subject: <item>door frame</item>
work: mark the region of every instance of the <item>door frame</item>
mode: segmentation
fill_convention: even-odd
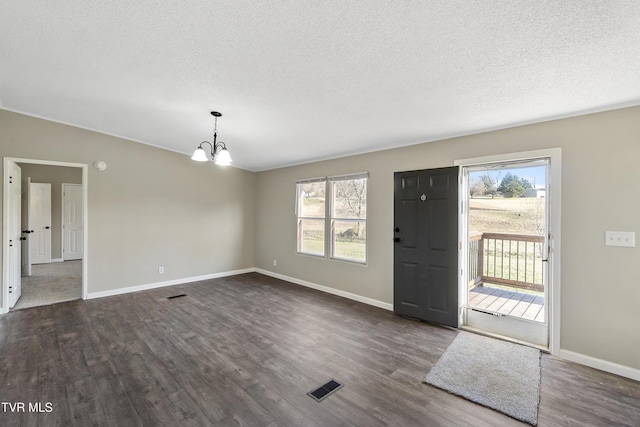
[[[30,233],[26,236],[26,240],[23,241],[21,255],[21,263],[23,267],[22,273],[24,277],[28,277],[32,276],[32,266],[30,256]],[[23,200],[22,211],[22,225],[23,227],[29,223],[28,219],[29,211],[30,191],[31,177],[27,177],[26,182],[27,186],[26,190],[22,189]]]
[[[5,242],[8,234],[9,218],[9,165],[12,163],[21,163],[80,168],[82,172],[83,198],[84,243],[84,255],[82,261],[82,299],[87,299],[88,287],[88,227],[88,164],[44,160],[8,157],[4,157],[3,170],[3,237],[3,248],[7,248]],[[2,306],[0,306],[0,314],[4,314],[9,312],[9,283],[8,268],[9,262],[8,251],[2,250],[2,264],[3,268],[2,281]]]
[[[561,191],[561,147],[545,149],[455,160],[454,164],[460,167],[459,190],[459,200],[460,206],[458,223],[460,240],[459,263],[460,268],[459,285],[459,312],[461,317],[463,312],[462,308],[466,303],[466,286],[467,265],[468,241],[462,236],[467,236],[467,225],[464,219],[464,208],[463,204],[467,189],[462,176],[463,167],[494,163],[517,161],[524,161],[539,158],[549,158],[549,180],[547,184],[549,188],[548,200],[549,206],[549,220],[547,225],[549,236],[549,251],[548,258],[549,278],[548,289],[549,301],[544,301],[548,306],[548,349],[551,354],[557,356],[560,350],[561,312]],[[461,319],[460,325],[464,324]]]
[[[22,217],[21,213],[22,203],[22,190],[21,186],[22,174],[22,170],[17,164],[13,163],[7,170],[7,178],[12,177],[17,184],[17,188],[9,185],[11,180],[7,179],[7,185],[5,191],[6,200],[13,201],[14,210],[8,209],[5,218],[7,226],[3,233],[4,238],[3,247],[3,253],[6,253],[7,263],[7,269],[3,268],[3,275],[7,280],[7,295],[6,304],[8,308],[14,307],[21,295],[22,250],[9,249],[9,247],[18,245],[22,243]],[[15,238],[16,234],[19,235],[14,245],[10,245],[11,239]],[[8,290],[11,284],[14,284],[14,291],[11,295]],[[17,261],[11,254],[17,252]],[[17,194],[20,200],[15,204]],[[17,263],[19,266],[16,271]],[[17,224],[17,229],[14,228]],[[17,277],[18,280],[13,280]]]

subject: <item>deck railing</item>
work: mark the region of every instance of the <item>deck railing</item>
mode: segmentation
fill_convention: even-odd
[[[544,236],[495,233],[478,233],[470,236],[469,243],[469,268],[470,286],[481,286],[486,282],[539,291],[544,291],[545,282],[544,277]]]

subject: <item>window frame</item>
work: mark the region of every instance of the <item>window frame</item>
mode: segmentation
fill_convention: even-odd
[[[351,258],[340,256],[336,256],[336,222],[350,222],[364,224],[366,234],[368,214],[365,206],[365,214],[364,218],[343,218],[335,215],[335,209],[336,201],[334,191],[336,182],[363,179],[365,180],[365,191],[364,189],[365,200],[368,200],[369,176],[368,172],[355,173],[342,175],[295,180],[296,195],[295,204],[296,230],[296,254],[305,255],[353,263],[363,265],[367,265],[368,259],[368,239],[365,234],[364,243],[364,259]],[[300,215],[301,205],[301,185],[320,182],[324,182],[325,186],[325,196],[324,217],[309,217]],[[306,252],[302,250],[302,230],[301,226],[303,220],[324,221],[323,254],[311,252]]]
[[[326,222],[327,206],[327,177],[320,177],[301,180],[297,180],[295,184],[296,190],[295,212],[296,218],[296,253],[299,254],[312,256],[326,258],[327,249],[326,244],[326,233],[327,226]],[[300,186],[306,184],[320,183],[324,183],[325,189],[324,214],[322,217],[312,217],[300,215],[300,209],[301,195]],[[302,250],[303,243],[302,236],[302,229],[301,225],[303,221],[322,221],[323,238],[322,253],[308,252]]]
[[[333,259],[367,265],[367,238],[365,233],[364,245],[364,259],[349,258],[336,255],[336,222],[340,222],[363,223],[365,232],[367,228],[367,219],[366,202],[368,194],[368,173],[358,173],[328,177],[327,182],[330,199],[330,203],[328,217],[330,229],[329,232],[329,257]],[[365,182],[364,196],[365,200],[365,214],[364,218],[343,218],[335,215],[336,194],[334,194],[335,188],[335,183],[339,181],[346,181],[359,180],[364,178]]]

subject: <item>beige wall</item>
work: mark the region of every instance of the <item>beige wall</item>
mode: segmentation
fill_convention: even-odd
[[[640,198],[637,187],[638,166],[640,162],[640,106],[532,125],[356,156],[263,172],[259,173],[257,184],[257,226],[256,267],[392,304],[393,291],[393,172],[398,171],[452,166],[456,159],[461,159],[557,147],[562,148],[561,348],[640,370],[640,358],[637,351],[640,347],[640,289],[636,276],[639,248],[604,247],[604,230],[640,231]],[[368,266],[295,254],[296,232],[294,213],[294,183],[296,179],[349,173],[369,171],[368,216]],[[277,268],[271,264],[277,258]]]
[[[31,177],[31,182],[36,183],[51,183],[51,255],[52,259],[62,259],[62,183],[75,184],[82,184],[82,169],[66,167],[19,163],[21,169],[23,190],[23,208],[25,201],[27,178]],[[26,228],[26,224],[23,224],[22,230]]]
[[[0,156],[88,164],[88,292],[92,293],[254,267],[255,238],[255,173],[235,168],[221,168],[208,163],[202,164],[191,161],[188,156],[106,135],[0,110]],[[98,171],[92,166],[96,160],[104,160],[109,167],[104,171]],[[158,275],[158,266],[164,266],[166,274]]]
[[[257,266],[264,269],[391,304],[393,291],[393,171],[449,166],[459,159],[556,147],[562,147],[562,303],[561,348],[640,370],[637,350],[640,346],[639,314],[640,294],[635,276],[639,248],[604,247],[604,230],[640,231],[640,199],[636,185],[640,151],[640,106],[334,160],[257,173],[230,168],[225,169],[191,162],[188,157],[113,137],[0,110],[0,156],[6,156],[92,164],[97,160],[107,161],[108,169],[101,173],[89,167],[89,293]],[[296,179],[369,171],[368,264],[364,266],[295,254],[294,183]],[[159,265],[165,266],[166,274],[161,276],[156,272]]]

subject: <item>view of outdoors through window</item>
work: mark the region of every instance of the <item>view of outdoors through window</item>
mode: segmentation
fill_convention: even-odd
[[[298,253],[324,256],[325,252],[327,233],[330,233],[329,245],[330,256],[334,258],[362,263],[366,262],[366,253],[367,177],[361,175],[310,182],[297,182]],[[328,212],[326,203],[330,203]],[[329,224],[329,231],[325,231],[327,227]]]
[[[326,180],[317,182],[303,183],[297,183],[298,217],[298,252],[303,253],[324,256],[324,252],[325,214],[326,216],[325,204]]]
[[[366,262],[366,216],[367,194],[367,178],[333,181],[332,192],[333,196],[332,211],[332,244],[332,257],[362,262]]]
[[[544,322],[544,292],[546,267],[543,260],[545,255],[546,165],[529,167],[476,170],[469,172],[469,280],[469,303],[473,306],[479,306],[501,313]]]
[[[545,166],[517,169],[507,169],[469,172],[469,187],[470,193],[469,206],[470,210],[469,221],[469,231],[509,232],[519,234],[528,234],[543,235],[544,231],[545,207]]]

